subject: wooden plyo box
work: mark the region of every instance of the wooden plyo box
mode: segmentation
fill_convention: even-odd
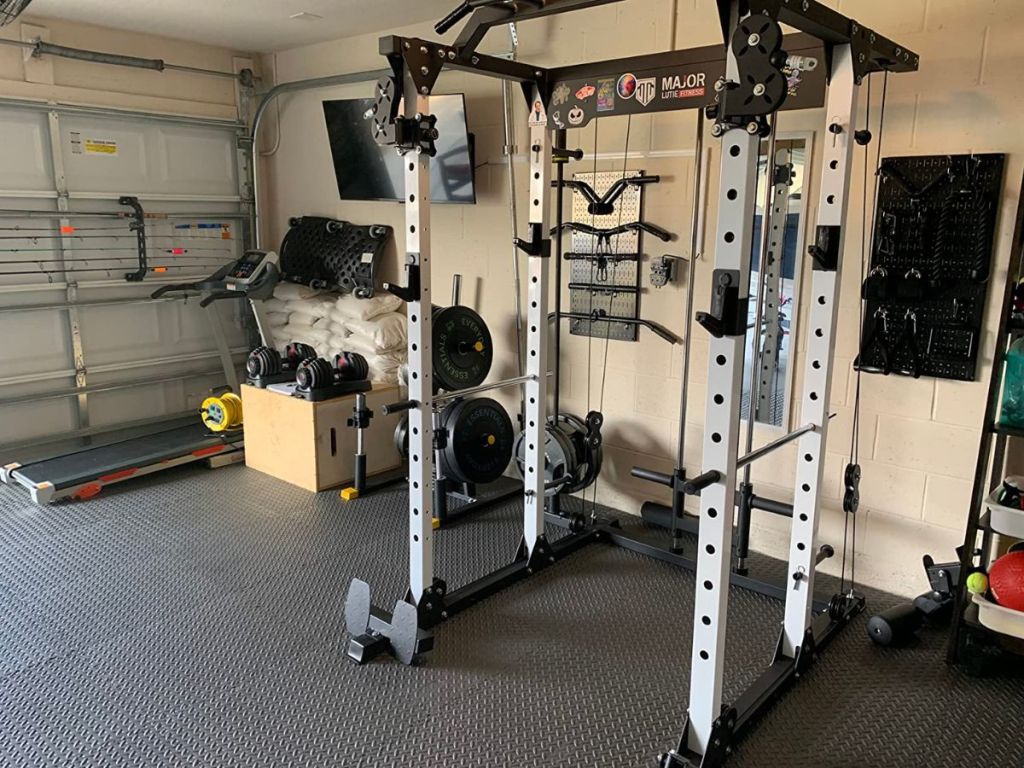
[[[350,484],[354,478],[354,456],[357,433],[345,423],[353,415],[355,394],[319,402],[312,402],[244,384],[242,388],[246,466],[313,492]],[[368,407],[374,414],[364,436],[368,476],[398,468],[403,463],[394,445],[393,434],[402,414],[384,416],[380,406],[403,399],[399,388],[394,386],[376,386],[366,394]]]

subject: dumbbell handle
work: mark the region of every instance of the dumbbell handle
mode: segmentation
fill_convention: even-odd
[[[411,400],[406,401],[402,401],[381,406],[381,412],[385,415],[390,415],[409,410],[418,406],[418,402]]]

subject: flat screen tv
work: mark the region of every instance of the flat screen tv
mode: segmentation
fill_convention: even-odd
[[[364,117],[372,105],[372,99],[323,100],[323,108],[340,198],[344,200],[383,200],[400,201],[404,199],[403,161],[394,148],[378,146],[372,136],[372,123]],[[431,200],[438,203],[475,203],[472,138],[467,129],[463,94],[435,96],[430,99],[431,112],[437,116],[437,153],[431,160]]]

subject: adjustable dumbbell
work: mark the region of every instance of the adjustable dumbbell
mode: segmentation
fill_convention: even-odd
[[[260,378],[277,375],[285,371],[295,371],[303,361],[316,358],[316,351],[309,345],[298,342],[291,342],[286,346],[284,359],[275,348],[267,346],[260,346],[254,349],[249,355],[246,362],[246,370],[248,375],[253,378]]]
[[[369,373],[368,362],[361,354],[350,352],[344,352],[335,356],[333,364],[324,358],[316,358],[304,360],[298,367],[296,371],[296,382],[299,388],[306,391],[310,391],[327,387],[340,382],[365,380]]]

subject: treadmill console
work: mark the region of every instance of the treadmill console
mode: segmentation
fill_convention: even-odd
[[[245,291],[254,284],[258,282],[271,265],[276,267],[279,263],[279,256],[274,251],[250,250],[245,253],[235,264],[224,278],[227,290]]]

